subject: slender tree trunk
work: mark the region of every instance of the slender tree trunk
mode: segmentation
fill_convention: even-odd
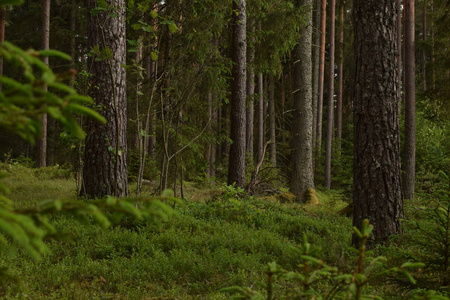
[[[375,1],[359,0],[354,0],[353,18],[354,16],[356,76],[354,100],[354,143],[355,147],[354,158],[354,198],[353,225],[360,228],[364,219],[368,219],[374,227],[373,232],[375,242],[387,242],[390,235],[401,233],[400,220],[404,218],[401,182],[399,128],[399,111],[397,62],[398,56],[397,33],[397,27],[396,23],[398,15],[396,0],[379,0]],[[358,243],[358,239],[354,234],[353,241],[354,245]]]
[[[260,161],[262,157],[263,153],[264,143],[264,87],[263,74],[260,72],[258,75],[258,83],[257,85],[258,91],[257,91],[259,99],[258,108],[258,136],[257,157],[257,161]]]
[[[398,55],[397,67],[398,71],[398,95],[399,99],[402,99],[403,78],[402,73],[403,75],[402,68],[403,70],[402,55],[402,4],[402,0],[397,0],[397,7],[398,11],[397,24],[396,22],[398,35],[397,36],[398,50],[399,48]]]
[[[275,99],[275,84],[274,77],[270,75],[269,80],[269,122],[269,126],[270,140],[272,141],[270,145],[270,160],[273,167],[277,167],[277,163],[276,136],[276,122]]]
[[[337,74],[338,86],[337,94],[336,115],[336,133],[337,145],[336,143],[338,157],[341,151],[342,127],[342,117],[343,95],[343,87],[344,79],[343,77],[344,57],[344,4],[345,3],[341,2],[339,16],[339,28],[338,51],[338,70]]]
[[[246,138],[246,47],[246,0],[237,0],[233,1],[232,28],[232,60],[234,64],[232,70],[231,108],[231,120],[230,138],[232,142],[230,149],[229,163],[228,182],[229,185],[235,183],[237,187],[245,187],[245,160]]]
[[[314,56],[313,67],[314,65],[313,82],[313,93],[312,91],[313,99],[312,107],[313,109],[313,141],[317,141],[316,133],[317,123],[317,117],[318,101],[319,81],[320,61],[321,49],[320,45],[321,39],[321,0],[314,0],[315,18],[313,29],[313,39],[314,37],[313,47],[314,51],[313,52]]]
[[[329,77],[327,109],[327,132],[326,143],[325,166],[324,187],[330,190],[331,186],[331,162],[332,144],[333,136],[334,114],[334,78],[335,70],[334,66],[335,56],[335,0],[330,0],[330,36],[329,59]]]
[[[405,159],[404,166],[404,195],[405,199],[410,199],[414,198],[415,178],[415,40],[414,42],[415,34],[415,20],[414,16],[415,10],[414,8],[415,0],[405,0],[404,6],[405,10],[405,91],[405,134],[404,155]]]
[[[281,109],[280,117],[281,115],[280,122],[281,142],[284,146],[286,142],[286,122],[285,118],[286,102],[286,87],[284,70],[281,75],[281,85],[280,98],[281,104],[280,111]]]
[[[216,150],[216,143],[214,139],[208,146],[207,159],[208,164],[207,167],[207,176],[210,178],[215,177],[215,172]],[[209,92],[207,97],[208,103],[208,107],[209,123],[208,127],[209,131],[213,134],[213,130],[216,122],[217,115],[214,108],[213,101],[213,96],[212,92]]]
[[[316,128],[316,158],[318,159],[321,154],[322,130],[322,123],[323,101],[324,81],[325,59],[325,51],[326,29],[326,0],[322,0],[321,5],[321,23],[320,30],[321,34],[320,41],[319,71],[318,88],[317,97],[317,113],[316,121],[317,119]]]
[[[254,68],[253,64],[255,56],[255,51],[253,34],[254,30],[254,23],[252,21],[249,29],[252,33],[252,46],[247,48],[248,52],[247,73],[247,104],[248,102],[246,117],[246,150],[248,155],[253,159],[254,131],[254,105],[255,83],[255,75]]]
[[[43,114],[41,120],[42,133],[40,138],[37,144],[38,153],[37,162],[37,167],[41,168],[42,167],[46,167],[47,163],[47,125],[48,123],[47,118],[47,114]],[[42,44],[42,50],[49,50],[50,28],[50,12],[51,0],[43,0],[43,11]],[[49,65],[49,61],[48,57],[44,57],[43,62],[47,65]],[[47,91],[47,86],[42,87]]]
[[[435,54],[434,50],[435,48],[435,43],[434,24],[434,4],[433,0],[430,0],[431,10],[431,26],[430,30],[431,46],[431,61],[432,73],[431,84],[433,91],[436,89],[435,84],[436,80],[435,65]]]
[[[88,41],[91,49],[98,47],[102,49],[109,48],[112,53],[112,57],[102,57],[101,53],[88,57],[88,66],[92,66],[89,71],[94,75],[90,78],[90,85],[89,94],[102,109],[100,113],[107,119],[107,123],[103,125],[90,121],[86,139],[83,190],[87,197],[102,197],[106,195],[123,196],[128,195],[127,163],[126,123],[127,119],[126,74],[124,67],[126,55],[125,17],[125,0],[107,0],[108,10],[95,14],[89,14],[89,34]],[[97,7],[97,0],[88,0],[88,12]]]
[[[292,143],[293,153],[293,168],[290,186],[290,191],[295,194],[298,202],[304,202],[307,189],[314,188],[313,171],[313,129],[312,125],[313,121],[312,101],[312,35],[312,0],[299,0],[296,5],[310,7],[306,13],[307,19],[307,25],[300,28],[300,39],[298,44],[294,50],[294,95],[294,118]]]
[[[426,51],[425,46],[422,52],[422,90],[425,91],[427,90],[427,75],[426,64]],[[427,0],[423,0],[423,9],[422,30],[422,39],[424,43],[425,44],[427,37]]]

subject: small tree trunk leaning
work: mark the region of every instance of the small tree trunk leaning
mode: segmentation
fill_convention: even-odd
[[[404,166],[404,195],[405,199],[410,199],[414,198],[415,180],[415,43],[414,38],[415,32],[414,27],[415,23],[414,16],[414,0],[405,0],[404,6],[405,10],[405,91],[405,134],[404,155],[405,159]]]
[[[332,144],[333,136],[334,114],[334,71],[335,49],[335,0],[330,0],[330,36],[329,59],[329,74],[327,110],[327,129],[326,146],[325,163],[324,186],[325,188],[330,189],[331,187],[331,162]]]

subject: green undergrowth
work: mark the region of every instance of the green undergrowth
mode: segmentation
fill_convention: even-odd
[[[318,191],[319,205],[302,205],[294,203],[282,203],[274,196],[261,198],[251,197],[241,190],[233,187],[209,185],[200,190],[193,184],[186,184],[186,200],[176,206],[177,215],[168,221],[158,225],[129,218],[110,219],[117,224],[107,229],[94,222],[81,223],[70,215],[54,216],[51,223],[60,231],[59,235],[47,241],[51,253],[38,263],[19,253],[13,257],[0,257],[0,266],[8,267],[11,278],[17,279],[15,284],[0,284],[0,296],[9,299],[229,299],[230,295],[220,291],[228,287],[237,286],[257,287],[266,280],[265,270],[267,265],[273,262],[289,271],[298,272],[301,259],[299,253],[304,237],[311,244],[315,252],[325,263],[345,272],[352,272],[351,266],[355,264],[357,252],[351,245],[351,219],[337,213],[348,203],[343,193],[336,191]],[[43,199],[75,198],[75,185],[69,173],[57,167],[46,168],[41,170],[30,169],[17,165],[0,164],[0,169],[9,176],[4,181],[11,191],[9,196],[19,208],[37,203]],[[385,292],[382,288],[374,286],[368,288]],[[278,288],[288,288],[290,283]]]

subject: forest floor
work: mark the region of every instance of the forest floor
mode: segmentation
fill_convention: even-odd
[[[319,205],[289,203],[276,196],[252,197],[236,189],[211,183],[198,184],[186,183],[186,200],[176,206],[176,215],[168,221],[160,223],[137,221],[130,218],[117,219],[114,226],[106,229],[93,221],[81,222],[68,214],[51,217],[51,221],[61,233],[60,237],[48,241],[52,253],[39,262],[35,261],[19,252],[13,257],[0,257],[0,266],[7,266],[12,277],[19,280],[13,284],[0,285],[0,296],[9,299],[230,299],[230,295],[220,290],[233,286],[250,287],[255,290],[263,291],[267,276],[265,272],[268,263],[274,262],[288,270],[298,270],[301,262],[301,246],[304,236],[311,243],[314,255],[344,273],[352,273],[356,267],[357,251],[351,245],[352,220],[339,213],[349,202],[342,191],[318,191]],[[56,167],[37,170],[18,165],[1,164],[0,168],[9,174],[3,181],[11,190],[9,197],[18,209],[33,206],[42,201],[52,199],[75,199],[75,183],[69,171]],[[404,299],[414,288],[399,279],[375,281],[366,288],[370,293],[388,299]],[[388,264],[397,265],[399,261],[410,257],[398,245],[380,246],[374,249],[374,255],[388,255]],[[277,284],[275,291],[290,288],[293,282]]]

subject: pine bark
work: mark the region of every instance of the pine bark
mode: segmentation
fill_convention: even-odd
[[[335,71],[334,67],[335,59],[335,8],[336,0],[330,0],[330,36],[329,59],[329,75],[328,90],[327,113],[327,135],[326,139],[325,160],[324,188],[331,189],[331,162],[332,144],[333,136],[334,114],[334,77]]]
[[[258,105],[258,135],[257,156],[256,154],[257,160],[255,161],[260,161],[262,157],[263,153],[264,143],[264,85],[263,74],[260,72],[257,77],[258,82],[257,87],[257,93],[259,98]]]
[[[316,127],[316,148],[317,158],[319,158],[321,153],[322,131],[322,124],[323,102],[324,81],[325,59],[325,51],[326,29],[326,0],[322,0],[321,5],[321,16],[320,35],[321,33],[320,42],[319,69],[318,86],[317,98]]]
[[[246,150],[249,157],[253,159],[253,155],[254,139],[254,105],[255,83],[255,75],[253,63],[255,58],[254,38],[252,38],[252,46],[247,48],[248,52],[247,71],[247,85],[246,90],[248,107],[247,105],[246,128]],[[252,33],[253,37],[254,28],[253,21],[249,29]]]
[[[126,73],[123,67],[126,62],[125,8],[124,0],[107,0],[108,10],[95,14],[89,13],[89,31],[88,42],[91,49],[97,48],[101,51],[109,53],[103,49],[110,49],[111,56],[105,56],[100,53],[87,59],[91,74],[89,94],[96,102],[97,106],[101,107],[100,112],[107,120],[106,124],[101,125],[96,122],[90,121],[86,139],[83,186],[82,193],[89,198],[102,197],[106,195],[123,196],[128,195],[126,130],[127,122]],[[88,0],[88,11],[92,11],[98,5],[96,0]]]
[[[309,188],[314,188],[313,173],[313,137],[312,84],[312,9],[312,0],[300,0],[296,4],[300,6],[311,7],[306,13],[308,24],[300,29],[300,39],[294,50],[294,98],[294,117],[292,145],[293,153],[293,168],[290,186],[290,191],[295,194],[298,202],[304,202],[306,193]]]
[[[375,242],[386,242],[391,235],[401,233],[400,220],[404,217],[401,184],[399,128],[399,107],[397,63],[398,56],[397,33],[396,23],[398,16],[396,0],[354,0],[353,9],[355,40],[354,44],[355,52],[356,69],[354,103],[354,198],[353,225],[360,228],[364,219],[368,219],[374,227],[373,232]],[[357,244],[359,240],[354,235],[352,243]]]
[[[277,146],[276,139],[276,122],[275,99],[275,84],[274,77],[270,75],[269,80],[269,88],[268,86],[269,92],[269,132],[271,143],[269,147],[270,151],[270,160],[273,167],[277,167],[277,149],[276,144]]]
[[[313,141],[317,141],[316,134],[317,121],[318,97],[319,78],[321,46],[320,48],[321,34],[320,28],[321,20],[321,11],[320,7],[321,3],[321,0],[314,0],[314,11],[315,9],[313,32],[313,47],[314,51],[313,52],[314,56],[313,61],[313,94],[312,92],[313,98],[313,102],[312,106],[313,110]]]
[[[414,38],[415,34],[415,27],[414,8],[415,0],[404,0],[405,18],[405,90],[405,133],[404,156],[404,195],[405,199],[410,199],[414,198],[415,178],[415,42]]]
[[[344,80],[343,75],[344,63],[344,5],[342,2],[340,6],[339,19],[339,27],[338,50],[337,76],[338,86],[337,92],[336,115],[336,137],[337,141],[336,146],[337,154],[340,155],[341,148],[342,130],[342,118],[343,96]]]
[[[231,120],[230,137],[232,143],[230,147],[228,182],[229,185],[235,183],[237,187],[245,187],[245,160],[246,138],[246,45],[246,0],[238,0],[233,1],[232,26],[232,59],[233,63],[232,74],[231,103],[231,113],[230,122]]]
[[[37,157],[37,168],[46,167],[47,163],[47,129],[48,121],[47,114],[43,114],[41,118],[41,136],[37,143],[38,156]],[[42,43],[42,50],[49,50],[50,28],[50,12],[51,0],[44,0],[43,3]],[[47,65],[49,65],[49,59],[47,56],[43,58],[43,62]],[[46,84],[42,89],[47,90]]]

